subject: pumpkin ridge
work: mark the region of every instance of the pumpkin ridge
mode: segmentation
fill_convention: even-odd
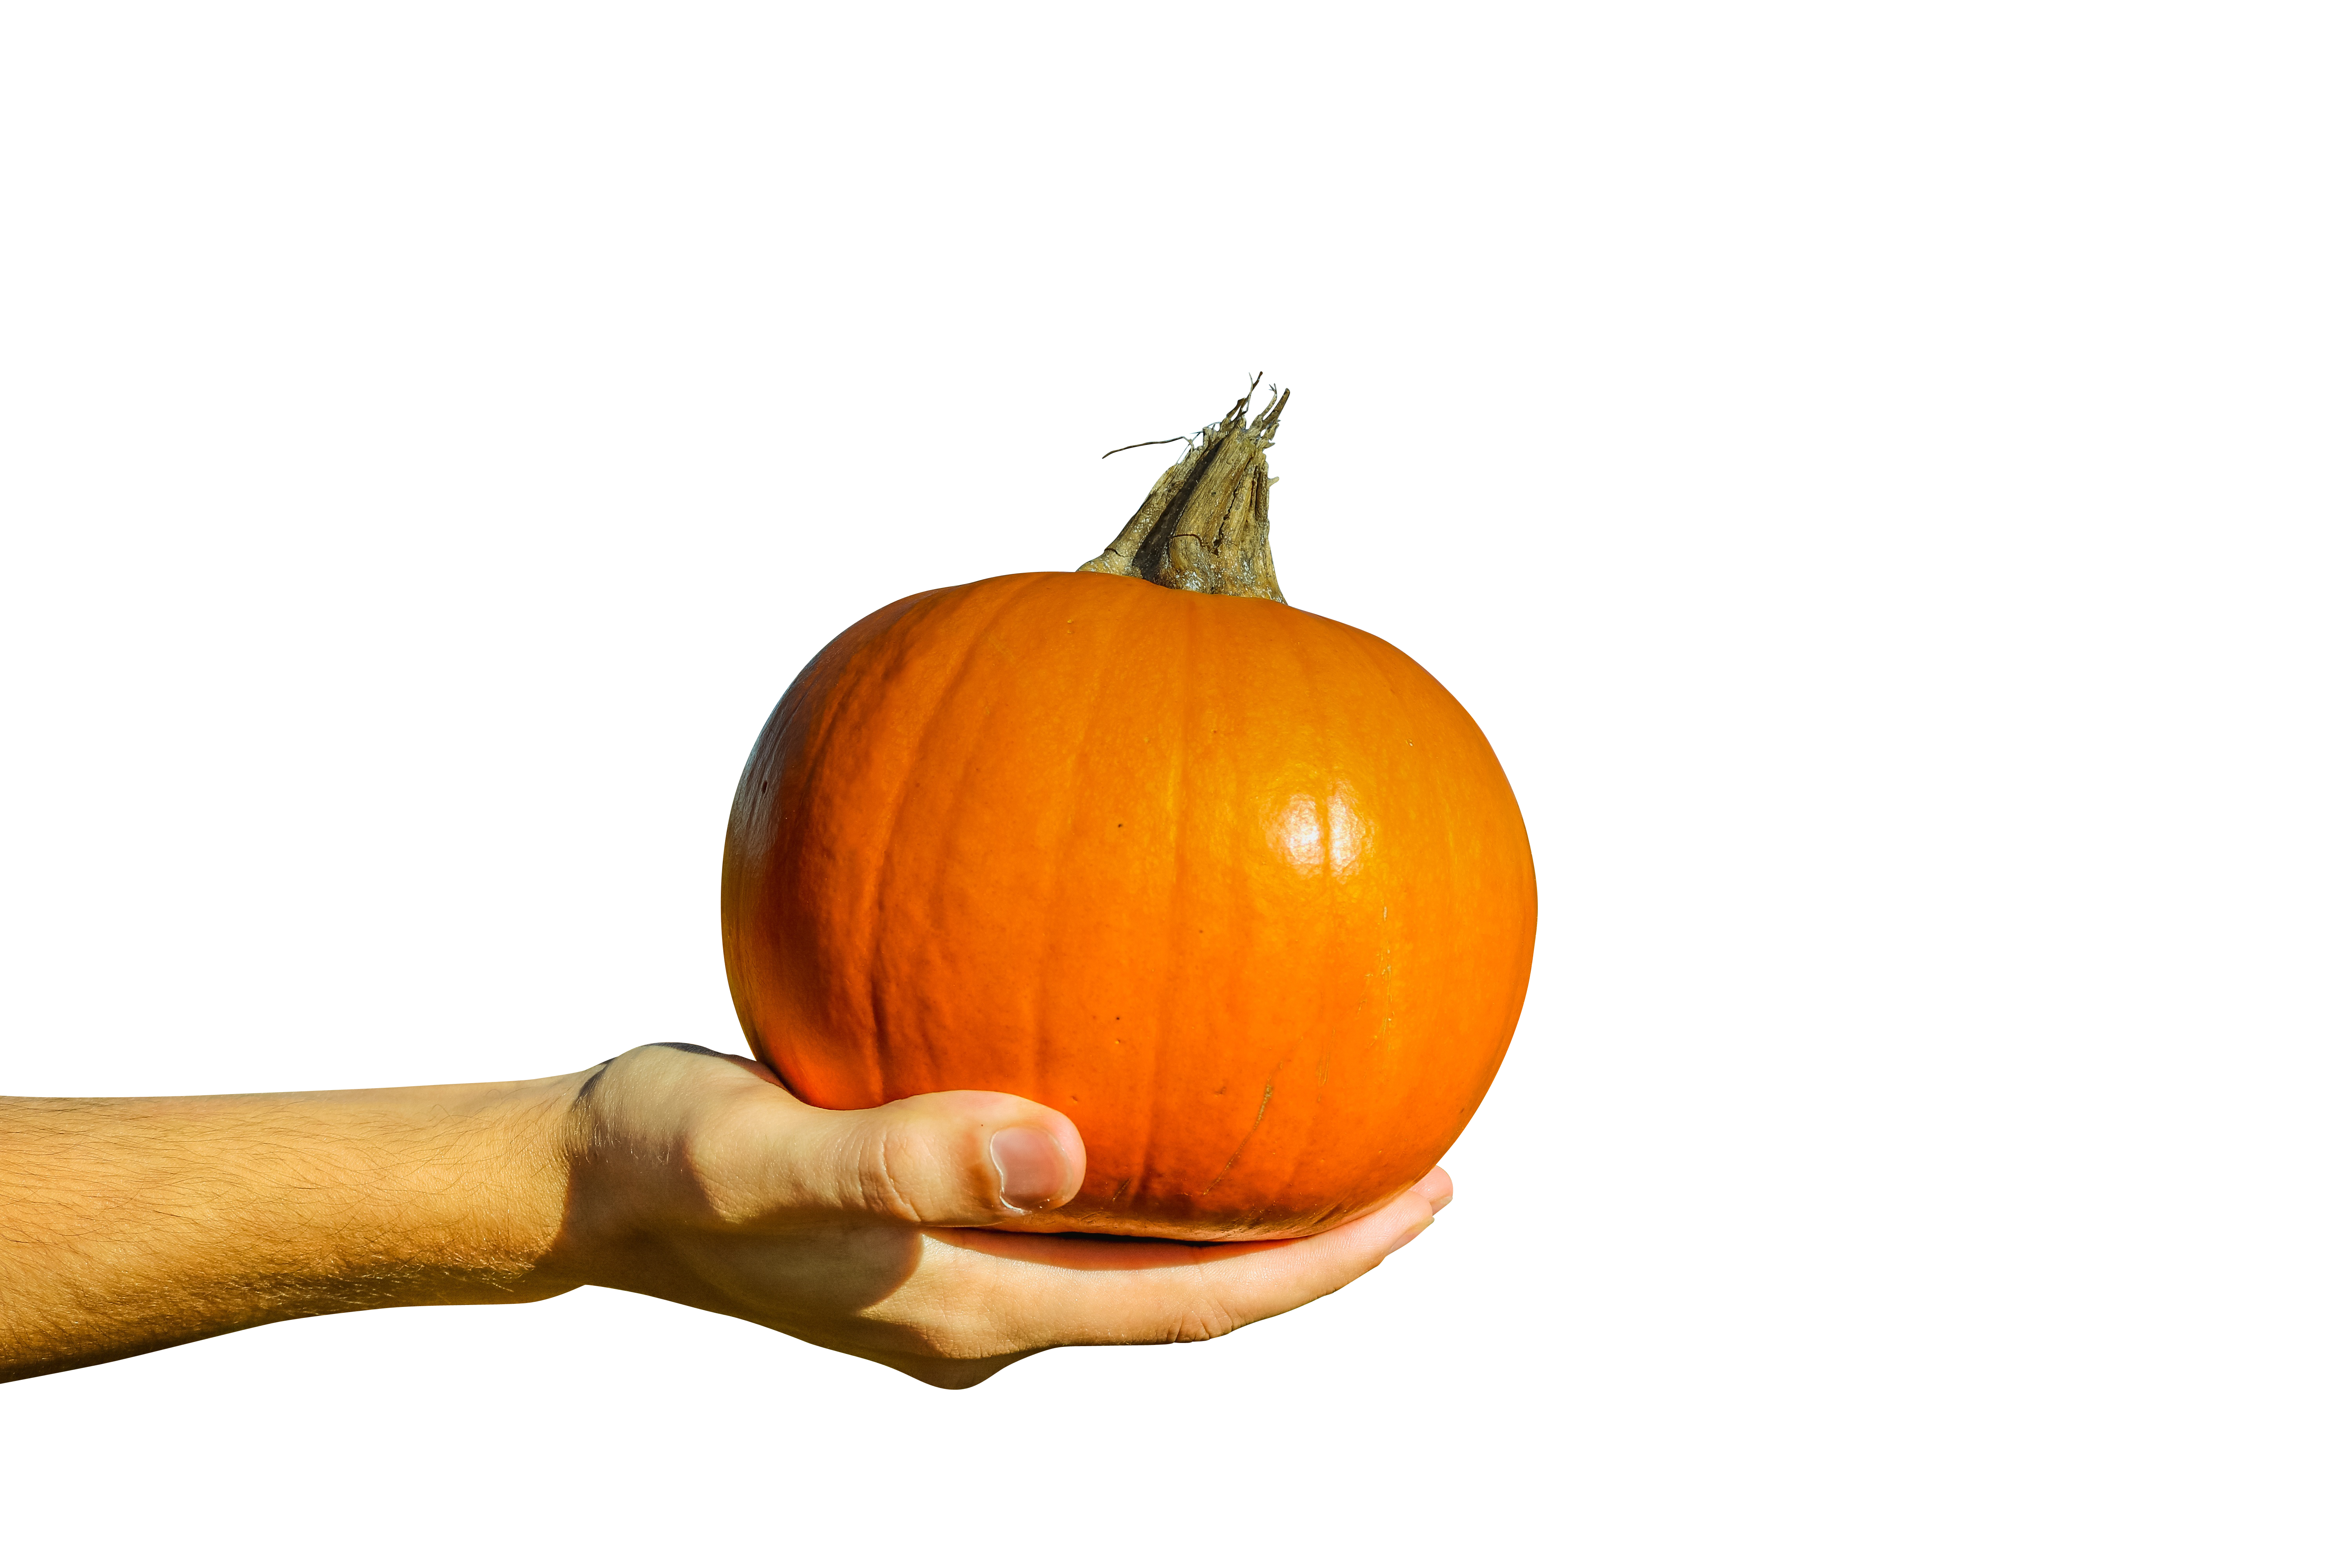
[[[1098,710],[1100,693],[1108,675],[1098,664],[1087,668],[1090,683],[1082,698],[1065,699],[1063,710],[1086,713],[1086,727],[1077,743],[1065,752],[1059,784],[1067,810],[1058,831],[1049,835],[1054,858],[1041,872],[1041,881],[1053,891],[1049,907],[1059,907],[1070,849],[1084,803],[1076,784]],[[1060,955],[1050,941],[1031,948],[1032,970],[1018,989],[1022,1016],[1019,1024],[1022,1060],[1020,1093],[1033,1100],[1042,1099],[1050,1030],[1045,1014],[1052,990],[1050,973]],[[1065,580],[1058,574],[1040,574],[1022,583],[1009,596],[1006,619],[1014,606],[1049,620]],[[1054,792],[1040,787],[1036,793],[1048,799]]]
[[[1352,710],[1340,713],[1328,693],[1346,683],[1335,679],[1330,666],[1352,666],[1355,643],[1342,644],[1349,652],[1338,658],[1300,638],[1293,647],[1301,688],[1315,694],[1315,731],[1324,749],[1317,773],[1334,777],[1334,784],[1317,806],[1324,835],[1322,889],[1335,921],[1343,914],[1348,897],[1334,862],[1334,805],[1357,794],[1352,778],[1340,774],[1340,754],[1367,751],[1376,721]],[[1294,1190],[1307,1160],[1324,1155],[1324,1089],[1331,1076],[1331,1047],[1322,1043],[1315,1068],[1315,1091],[1307,1101],[1307,1131],[1294,1141],[1289,1169],[1284,1175],[1284,1190]],[[1387,831],[1374,825],[1357,852],[1364,873],[1375,887],[1388,882]],[[1365,984],[1374,976],[1368,973],[1355,986],[1355,1008],[1362,1008]],[[1345,720],[1342,746],[1331,743],[1336,720]],[[1326,994],[1322,1009],[1339,1007],[1339,997]],[[1379,802],[1359,802],[1380,816]],[[1388,941],[1388,931],[1382,930],[1380,941]],[[1379,963],[1385,947],[1372,956]]]
[[[845,642],[827,645],[838,652],[831,661],[821,651],[775,696],[742,773],[747,774],[736,795],[736,815],[749,825],[758,818],[751,805],[779,790],[779,774],[795,751],[787,736],[796,727],[817,746],[831,728],[823,704],[809,713],[816,689],[837,680],[835,669],[857,643],[845,631]],[[719,882],[719,970],[736,945],[736,931],[743,928],[740,908],[751,889],[723,875]],[[754,1015],[765,1010],[753,1001],[751,970],[727,978],[727,986],[736,998],[736,1016],[755,1053],[760,1053],[760,1028]],[[768,839],[787,840],[801,805],[785,798],[776,808],[780,817],[760,825]],[[739,837],[731,822],[725,841],[739,851],[748,851],[748,837]],[[804,1093],[804,1086],[795,1086],[795,1093]],[[792,1074],[781,1074],[790,1085]]]
[[[1258,1112],[1213,1180],[1200,1190],[1200,1196],[1209,1196],[1233,1172],[1233,1167],[1255,1145],[1275,1100],[1275,1083],[1299,1054],[1295,1040],[1288,1043],[1265,1070],[1265,1085],[1258,1097]],[[1284,628],[1273,646],[1273,658],[1267,658],[1267,667],[1277,658],[1287,668],[1279,673],[1264,667],[1257,672],[1269,687],[1279,687],[1285,676],[1293,689],[1304,694],[1312,707],[1311,719],[1319,721],[1324,714],[1324,697],[1306,678],[1306,664],[1296,638],[1288,636]],[[1249,869],[1244,859],[1236,855],[1228,867],[1230,884],[1228,898],[1234,907],[1255,913],[1259,904],[1249,883]],[[1331,863],[1331,839],[1328,823],[1318,823],[1322,827],[1323,865],[1317,876],[1319,882]],[[1233,825],[1239,834],[1263,837],[1263,819]],[[1271,798],[1248,799],[1251,811],[1259,816],[1275,803]],[[1278,776],[1269,783],[1282,790],[1289,790],[1292,782]],[[1289,1101],[1284,1097],[1284,1118],[1289,1113]],[[1307,733],[1316,733],[1310,723]]]
[[[776,764],[760,767],[760,747],[751,755],[761,797],[789,781],[780,781],[781,759],[791,753],[813,759],[801,783],[804,788],[842,736],[857,701],[844,687],[868,682],[870,672],[858,671],[858,651],[883,638],[940,589],[894,601],[856,622],[814,658],[779,695],[759,738],[776,736]],[[785,837],[804,811],[804,801],[778,802],[782,817],[772,829],[772,837]],[[877,1106],[885,1094],[879,1059],[860,1064]],[[722,900],[724,930],[737,929],[736,910]],[[739,1019],[757,1049],[757,1037],[739,1007]],[[796,1084],[778,1068],[786,1083],[806,1097],[808,1084]],[[736,812],[745,809],[747,790],[736,798]],[[800,742],[792,742],[795,723],[800,731]],[[808,1025],[824,1025],[824,1018],[809,1018]]]
[[[1028,973],[1008,990],[1018,1003],[1018,1015],[1012,1021],[1012,1077],[996,1088],[1032,1101],[1042,1096],[1046,1041],[1045,999],[1051,993],[1041,973]],[[1017,632],[1044,606],[1050,607],[1063,592],[1063,574],[1019,571],[1005,579],[1004,604],[973,642],[991,642],[1009,625]],[[988,730],[988,719],[1014,695],[1011,689],[1000,688],[972,731],[982,737],[978,746],[964,758],[964,778],[969,779],[997,740]],[[1057,898],[1048,908],[1058,908],[1059,866],[1070,845],[1068,831],[1053,835],[1056,849],[1056,869],[1049,869],[1045,879]],[[1045,944],[1029,951],[1034,962],[1045,962]],[[1025,655],[997,643],[1014,660],[1024,660]],[[1076,770],[1080,760],[1074,756],[1069,764]]]
[[[856,961],[862,968],[865,1012],[863,1037],[877,1077],[877,1104],[899,1098],[887,1058],[903,1054],[915,1042],[898,1040],[890,1026],[890,1007],[887,993],[887,956],[883,948],[889,883],[908,803],[922,772],[917,762],[924,756],[955,689],[977,651],[977,640],[966,639],[952,669],[931,696],[895,782],[887,822],[870,868],[866,872],[852,919],[856,937]],[[877,649],[873,663],[856,671],[859,688],[874,682],[877,694],[865,700],[878,704],[890,675],[908,660],[906,648]],[[860,690],[841,689],[844,706],[865,694]],[[925,1051],[925,1071],[935,1065]]]
[[[1319,1144],[1316,1135],[1319,1126],[1331,1052],[1328,1037],[1319,1042],[1320,1058],[1316,1093],[1310,1100],[1304,1127],[1292,1142],[1290,1161],[1282,1184],[1284,1190],[1294,1190],[1300,1165]],[[1297,671],[1299,687],[1311,694],[1315,706],[1318,735],[1329,732],[1328,684],[1316,679],[1307,652],[1302,622],[1285,623],[1280,643]],[[1327,800],[1323,808],[1324,866],[1321,873],[1328,897],[1334,889],[1331,838],[1330,806]],[[1295,1047],[1276,1068],[1277,1072],[1297,1054]]]
[[[1184,733],[1171,752],[1173,765],[1166,808],[1174,829],[1171,842],[1174,873],[1170,881],[1170,903],[1160,922],[1164,932],[1178,929],[1176,922],[1190,916],[1180,909],[1190,883],[1185,870],[1191,837],[1181,804],[1187,798],[1184,786],[1190,754],[1191,704],[1180,700],[1174,721],[1184,727]],[[1155,1152],[1160,1148],[1157,1133],[1164,1090],[1160,1073],[1168,1045],[1162,1027],[1152,1028],[1148,1068],[1141,1076],[1145,1084],[1142,1152],[1135,1172],[1131,1197],[1150,1194],[1153,1185]],[[1173,668],[1188,673],[1196,670],[1197,605],[1186,604],[1177,620],[1183,629],[1181,654]],[[1161,968],[1160,994],[1154,999],[1154,1017],[1170,1018],[1171,994],[1182,977],[1173,963]]]
[[[1108,710],[1116,705],[1107,700],[1111,672],[1103,662],[1088,662],[1090,681],[1081,700],[1084,721],[1076,744],[1071,750],[1064,782],[1068,813],[1056,839],[1056,856],[1048,879],[1054,908],[1068,907],[1071,854],[1089,805],[1080,783],[1104,727]],[[1031,977],[1032,996],[1046,995],[1053,984],[1051,972],[1060,960],[1060,952],[1040,951],[1037,954],[1039,971]],[[1112,616],[1107,607],[1103,615],[1115,625],[1110,641],[1118,646],[1130,646],[1135,639],[1129,629],[1137,617],[1130,609]],[[1042,1059],[1047,1043],[1041,1026],[1031,1049],[1037,1077],[1045,1076],[1051,1065]],[[1080,1047],[1088,1058],[1098,1048],[1091,1038]],[[1053,1042],[1057,1052],[1071,1048],[1067,1042]],[[1098,1117],[1104,1107],[1089,1108]]]

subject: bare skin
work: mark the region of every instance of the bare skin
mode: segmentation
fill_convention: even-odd
[[[588,1283],[639,1292],[741,1318],[950,1389],[974,1385],[1016,1360],[1058,1345],[1173,1342],[1211,1338],[1338,1290],[1419,1234],[1452,1196],[1440,1170],[1379,1211],[1306,1240],[1202,1247],[973,1229],[1068,1201],[1085,1173],[1084,1144],[1067,1117],[1017,1096],[974,1092],[925,1095],[866,1111],[823,1111],[798,1101],[757,1063],[687,1046],[646,1046],[574,1076],[522,1082],[315,1093],[108,1100],[0,1100],[0,1381],[68,1370],[287,1319],[383,1307],[541,1300]]]

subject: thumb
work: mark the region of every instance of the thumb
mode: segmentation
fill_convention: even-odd
[[[922,1226],[985,1226],[1060,1205],[1076,1194],[1085,1173],[1084,1142],[1066,1115],[1017,1096],[977,1091],[952,1091],[917,1096],[867,1110],[827,1113],[824,1185],[834,1206]]]

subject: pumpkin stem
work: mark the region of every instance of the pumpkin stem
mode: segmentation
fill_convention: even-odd
[[[1160,477],[1128,524],[1102,553],[1076,570],[1137,577],[1179,590],[1286,601],[1280,590],[1270,552],[1268,496],[1273,482],[1265,456],[1289,397],[1283,389],[1254,420],[1246,413],[1260,379],[1254,376],[1250,388],[1222,420],[1192,436],[1185,454]]]

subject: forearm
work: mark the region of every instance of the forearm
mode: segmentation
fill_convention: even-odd
[[[322,1093],[110,1100],[0,1100],[0,1380],[66,1369],[288,1318],[387,1306],[539,1300],[571,1287],[545,1268],[565,1220],[567,1117],[579,1079]]]

